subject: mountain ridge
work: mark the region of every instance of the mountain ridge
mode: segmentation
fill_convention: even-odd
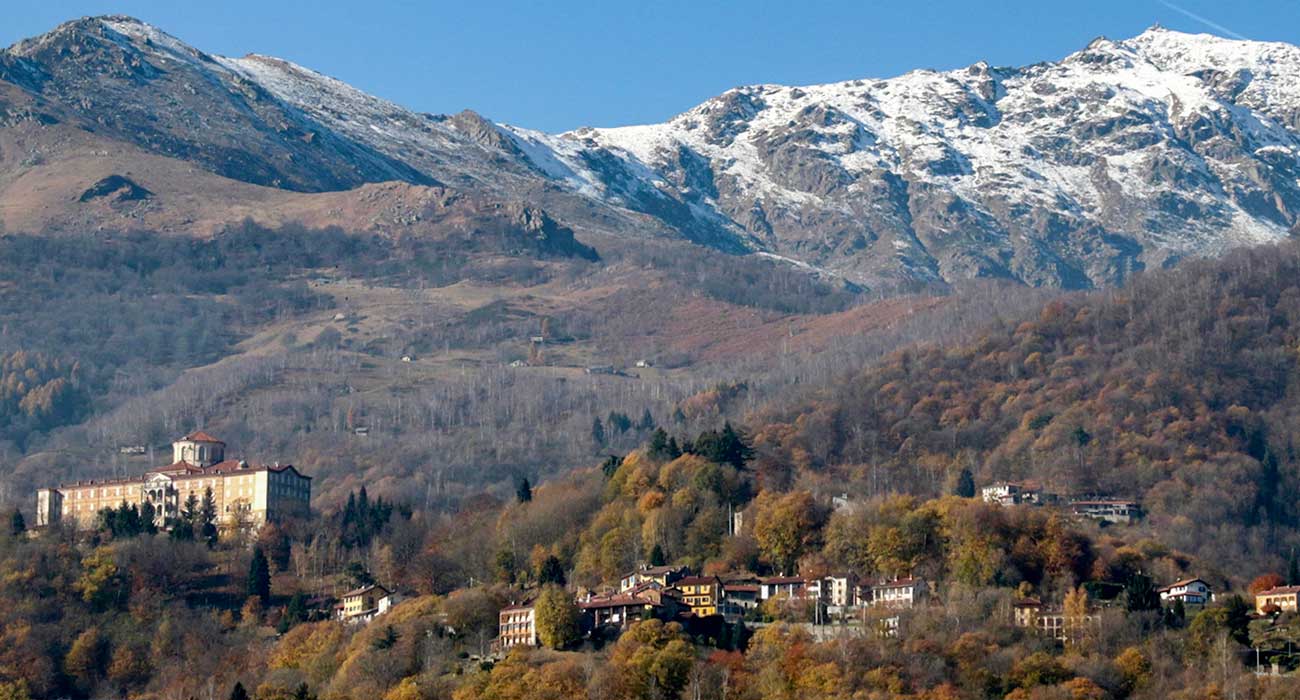
[[[138,19],[111,15],[75,20],[0,52],[0,77],[33,98],[28,117],[75,126],[246,183],[301,192],[338,191],[389,180],[450,188],[481,197],[532,202],[579,232],[677,238],[735,253],[755,252],[884,291],[940,286],[970,278],[996,277],[1036,286],[1083,288],[1121,284],[1132,272],[1290,236],[1300,224],[1300,49],[1287,44],[1238,41],[1152,28],[1129,40],[1099,38],[1065,58],[1017,68],[978,63],[949,71],[916,70],[896,77],[800,86],[761,85],[736,87],[663,123],[548,134],[490,121],[470,111],[450,116],[418,113],[291,62],[257,53],[238,58],[209,55]]]

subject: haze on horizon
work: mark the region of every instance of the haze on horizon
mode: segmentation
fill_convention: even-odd
[[[126,14],[140,18],[205,51],[231,56],[260,53],[294,61],[416,110],[443,114],[471,108],[497,121],[553,132],[585,126],[614,126],[662,121],[736,85],[760,83],[805,84],[894,76],[917,68],[950,69],[981,61],[1012,66],[1059,59],[1101,35],[1126,39],[1157,23],[1175,30],[1300,44],[1300,16],[1290,3],[1272,0],[1226,6],[1204,0],[1077,3],[1065,5],[1016,0],[991,8],[975,3],[938,0],[928,3],[870,3],[830,0],[793,5],[766,0],[716,3],[706,7],[678,0],[648,5],[626,2],[592,7],[576,2],[537,3],[517,1],[463,5],[443,2],[417,8],[396,0],[376,0],[358,14],[353,3],[331,0],[315,3],[272,3],[232,0],[224,3],[180,4],[151,0],[55,0],[43,3],[14,3],[0,31],[3,46],[48,31],[64,21],[85,15]]]

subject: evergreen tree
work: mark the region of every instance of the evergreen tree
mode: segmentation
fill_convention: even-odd
[[[632,428],[632,421],[625,413],[611,411],[608,416],[606,424],[610,430],[618,434],[623,434]]]
[[[152,535],[157,533],[157,525],[155,521],[157,516],[157,512],[153,504],[149,501],[145,501],[140,510],[140,516],[142,531],[147,534]]]
[[[356,499],[354,492],[349,492],[348,498],[342,514],[341,526],[345,529],[350,525],[355,523],[357,519]]]
[[[316,700],[316,696],[310,692],[308,686],[305,682],[301,682],[296,688],[291,697],[291,700]]]
[[[566,585],[566,579],[563,568],[557,557],[550,555],[544,560],[539,569],[538,574],[538,585],[544,585],[551,584],[562,586]]]
[[[720,438],[720,444],[723,458],[720,463],[729,464],[738,469],[743,470],[748,462],[754,457],[754,451],[747,437],[743,432],[734,429],[728,420],[724,425]]]
[[[1296,550],[1292,548],[1289,561],[1287,581],[1287,585],[1292,586],[1300,585],[1300,563],[1297,559]]]
[[[361,588],[372,584],[375,582],[373,577],[361,562],[357,561],[353,561],[348,564],[345,570],[346,575],[351,579],[354,588]]]
[[[526,477],[521,479],[517,487],[516,494],[518,502],[525,503],[532,501],[532,492],[531,485],[528,479]]]
[[[216,543],[218,535],[216,524],[216,506],[211,487],[207,487],[204,493],[199,511],[199,534],[210,547]]]
[[[501,549],[497,554],[495,560],[496,577],[499,582],[509,584],[515,582],[517,571],[515,557],[512,552],[506,549]]]
[[[26,533],[26,527],[25,520],[20,509],[15,508],[12,513],[10,519],[10,534],[16,537]]]
[[[652,430],[657,426],[650,410],[648,408],[644,410],[643,415],[637,427],[642,431],[648,431]]]
[[[285,626],[285,631],[295,625],[306,621],[308,613],[305,598],[301,592],[295,592],[289,602],[281,619],[281,623]]]
[[[249,695],[242,683],[237,681],[232,689],[228,700],[250,700]]]
[[[601,466],[602,472],[606,478],[612,477],[622,463],[622,459],[614,455],[609,455],[604,461]]]
[[[600,418],[596,417],[593,422],[591,433],[593,443],[598,446],[604,446],[606,443],[606,435],[604,426]]]
[[[651,550],[649,558],[649,562],[651,566],[664,566],[666,563],[666,557],[660,544],[656,543]]]
[[[655,430],[651,438],[648,451],[651,457],[657,459],[669,459],[669,436],[664,429],[660,428]]]
[[[1130,612],[1156,610],[1160,609],[1160,600],[1150,577],[1142,574],[1133,574],[1126,585],[1125,590],[1125,597],[1126,609]]]
[[[975,496],[976,489],[972,474],[969,469],[963,468],[960,473],[954,490],[954,494],[963,498],[971,498]]]
[[[270,602],[270,574],[269,563],[261,547],[255,545],[247,579],[247,595],[251,597],[255,596],[261,599],[263,606]]]

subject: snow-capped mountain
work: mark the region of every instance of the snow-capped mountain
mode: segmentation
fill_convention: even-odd
[[[1291,45],[1228,40],[1155,28],[1124,42],[1101,39],[1058,62],[1011,69],[978,64],[963,69],[804,87],[763,85],[735,88],[663,124],[546,134],[488,121],[470,111],[449,117],[416,113],[298,65],[264,56],[213,57],[131,17],[79,19],[0,53],[0,77],[29,101],[20,105],[0,90],[0,128],[31,122],[69,124],[243,182],[309,192],[350,188],[391,179],[537,203],[578,230],[676,236],[735,252],[751,251],[876,287],[899,287],[994,275],[1037,285],[1081,287],[1119,283],[1131,272],[1240,245],[1281,239],[1296,231],[1300,207],[1300,49]]]
[[[1185,255],[1212,255],[1231,246],[1277,240],[1295,229],[1300,208],[1300,48],[1285,44],[1237,41],[1154,28],[1126,42],[1100,39],[1062,61],[1012,69],[980,64],[948,72],[917,71],[888,80],[862,80],[803,87],[760,85],[734,89],[660,125],[580,130],[555,136],[508,129],[527,153],[547,148],[547,172],[583,191],[594,191],[641,209],[651,190],[687,204],[700,216],[743,231],[758,248],[828,268],[862,281],[1006,276],[1034,284],[1076,287],[1118,282],[1135,269],[1164,265]]]

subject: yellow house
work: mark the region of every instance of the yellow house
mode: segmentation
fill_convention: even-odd
[[[1276,612],[1295,612],[1300,609],[1300,586],[1282,586],[1260,592],[1255,599],[1256,612],[1261,615]]]
[[[702,617],[718,614],[718,609],[722,599],[722,588],[721,581],[715,576],[689,576],[677,580],[674,586],[681,596],[683,603],[690,608],[692,614]]]
[[[346,621],[365,621],[385,611],[388,607],[387,602],[391,600],[391,592],[379,585],[373,584],[353,590],[344,594],[339,614],[340,619]]]

